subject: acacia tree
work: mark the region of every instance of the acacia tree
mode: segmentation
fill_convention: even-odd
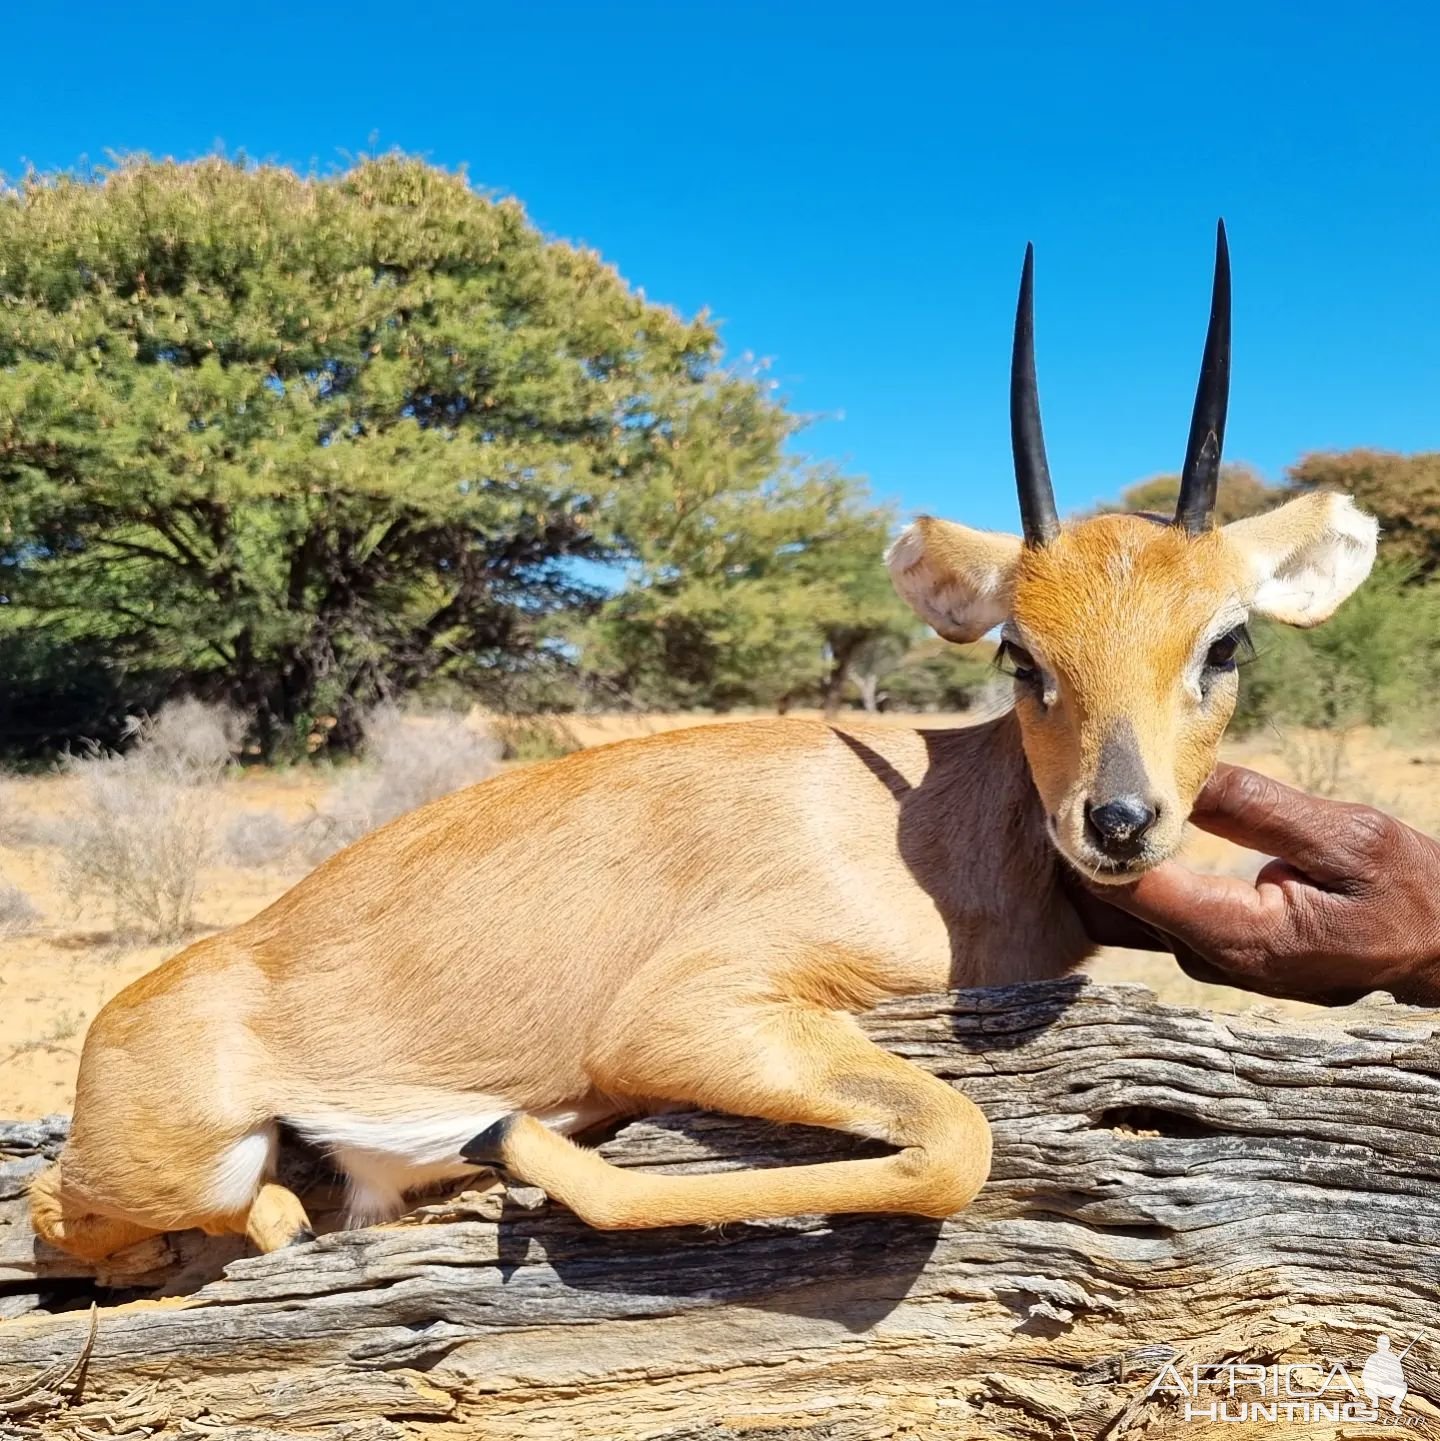
[[[589,563],[651,567],[669,542],[740,531],[757,556],[778,531],[802,532],[819,481],[783,465],[780,450],[796,423],[754,379],[724,371],[713,327],[648,303],[593,253],[542,238],[515,202],[479,195],[462,176],[392,155],[323,178],[213,157],[190,165],[133,160],[96,175],[32,176],[0,194],[0,651],[42,635],[52,652],[102,657],[108,695],[158,675],[223,697],[253,717],[267,752],[294,742],[323,711],[337,716],[337,738],[351,739],[362,707],[451,673],[511,682],[526,657],[560,654],[560,620],[603,599]]]
[[[827,718],[836,715],[852,682],[863,670],[873,678],[869,687],[861,680],[862,700],[868,710],[877,708],[873,675],[888,660],[903,654],[922,630],[912,610],[898,596],[880,559],[890,530],[888,514],[847,516],[848,522],[830,545],[805,557],[809,577],[805,588],[812,601],[814,617],[825,642],[825,670],[820,686],[821,707]]]
[[[1243,464],[1226,464],[1221,467],[1214,513],[1216,523],[1221,525],[1271,509],[1290,497],[1283,487],[1270,486],[1251,468]],[[1150,512],[1166,516],[1174,515],[1181,481],[1178,474],[1162,474],[1137,483],[1123,491],[1116,502],[1102,505],[1100,511]]]
[[[827,469],[795,465],[768,481],[759,507],[748,496],[730,497],[719,474],[675,510],[675,524],[642,542],[626,586],[608,601],[580,638],[585,665],[605,685],[655,705],[774,706],[782,711],[801,701],[819,701],[830,715],[839,709],[855,658],[865,641],[892,634],[912,635],[917,624],[891,588],[882,557],[894,520],[889,509],[867,507],[855,482]]]

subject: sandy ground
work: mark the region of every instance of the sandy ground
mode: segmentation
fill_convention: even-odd
[[[90,1020],[109,997],[179,947],[144,944],[117,934],[105,915],[78,911],[60,881],[58,851],[46,841],[49,829],[62,822],[74,796],[73,781],[56,776],[8,779],[0,787],[0,883],[19,887],[38,909],[38,920],[20,935],[0,936],[0,1117],[29,1117],[69,1109],[81,1041]],[[1226,756],[1280,776],[1384,807],[1426,830],[1440,831],[1440,796],[1436,782],[1440,743],[1413,743],[1362,732],[1348,737],[1342,747],[1330,738],[1268,737],[1230,744]],[[322,803],[335,778],[323,770],[304,768],[281,772],[251,771],[225,784],[215,806],[218,826],[246,811],[279,813],[294,822]],[[304,873],[303,863],[254,869],[216,864],[200,877],[198,917],[203,932],[241,922],[275,898]],[[1166,957],[1116,951],[1097,956],[1088,969],[1104,979],[1138,981],[1176,1003],[1226,1010],[1275,1005],[1237,991],[1192,982]],[[588,745],[705,722],[706,716],[578,717],[567,722],[579,742]],[[1185,854],[1196,867],[1253,873],[1259,859],[1195,831]],[[889,716],[890,724],[936,726],[964,718]]]

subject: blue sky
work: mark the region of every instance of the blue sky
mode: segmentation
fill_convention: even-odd
[[[62,23],[42,6],[7,14],[0,107],[0,169],[50,168],[124,149],[189,157],[214,147],[323,169],[364,148],[401,147],[468,170],[477,183],[519,196],[545,231],[596,245],[653,299],[719,316],[730,354],[765,356],[794,408],[820,417],[803,446],[867,477],[880,496],[981,524],[1014,528],[1006,407],[1009,328],[1024,242],[1037,243],[1037,346],[1050,456],[1062,507],[1076,507],[1180,461],[1204,330],[1215,216],[1226,216],[1234,259],[1236,359],[1227,453],[1275,477],[1302,451],[1364,444],[1406,450],[1440,447],[1440,28],[1434,7],[1415,4],[1056,4],[580,3],[282,6],[265,1],[234,8],[71,4]]]

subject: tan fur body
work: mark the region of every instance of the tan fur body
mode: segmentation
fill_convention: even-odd
[[[71,1212],[121,1217],[150,1228],[243,1229],[244,1217],[205,1206],[221,1155],[239,1139],[280,1121],[299,1127],[332,1113],[400,1121],[477,1096],[476,1111],[578,1112],[585,1122],[682,1102],[737,1108],[771,1083],[731,1030],[771,1013],[857,1011],[886,996],[1058,974],[1087,949],[1074,913],[1056,896],[1055,865],[1023,761],[1013,716],[970,730],[924,733],[779,720],[702,728],[611,746],[494,779],[405,816],[339,854],[248,923],[191,947],[116,996],[93,1023],[83,1054],[74,1132],[60,1169]],[[689,1028],[698,1019],[720,1042],[704,1056]],[[42,1221],[42,1230],[64,1245],[63,1227]]]
[[[155,1231],[190,1226],[245,1233],[266,1250],[308,1233],[301,1204],[273,1180],[279,1126],[326,1149],[350,1179],[355,1220],[395,1215],[406,1191],[493,1164],[542,1187],[597,1226],[654,1226],[830,1211],[908,1211],[943,1217],[967,1203],[989,1170],[985,1117],[953,1088],[870,1043],[851,1017],[886,996],[1054,976],[1082,959],[1088,944],[1060,885],[1056,848],[1087,869],[1086,806],[1121,783],[1157,798],[1157,819],[1128,872],[1171,855],[1235,702],[1234,668],[1206,667],[1207,646],[1261,602],[1296,624],[1322,619],[1370,568],[1376,527],[1339,497],[1314,495],[1224,531],[1193,536],[1131,516],[1091,519],[1041,548],[924,520],[897,542],[890,562],[900,590],[945,634],[970,637],[1002,622],[1035,651],[1014,712],[975,729],[931,733],[777,720],[704,728],[606,747],[495,779],[406,815],[338,854],[251,922],[195,945],[122,992],[99,1014],[84,1044],[73,1134],[59,1162],[34,1189],[36,1231],[78,1254],[100,1256]],[[604,1120],[681,1104],[841,1129],[895,1146],[892,1156],[757,1172],[672,1177],[621,1170],[565,1138]]]

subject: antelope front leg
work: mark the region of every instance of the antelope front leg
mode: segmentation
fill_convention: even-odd
[[[694,1033],[669,1029],[653,1018],[642,1036],[617,1039],[596,1071],[596,1083],[610,1091],[683,1102],[783,1123],[824,1126],[887,1142],[899,1148],[892,1156],[753,1171],[673,1176],[619,1169],[523,1114],[506,1118],[466,1148],[468,1158],[494,1162],[560,1200],[593,1226],[610,1229],[717,1223],[814,1213],[903,1212],[944,1218],[967,1205],[988,1175],[991,1147],[988,1123],[977,1107],[957,1090],[871,1043],[848,1015],[787,1003],[735,1006],[719,1016],[711,1010]]]

